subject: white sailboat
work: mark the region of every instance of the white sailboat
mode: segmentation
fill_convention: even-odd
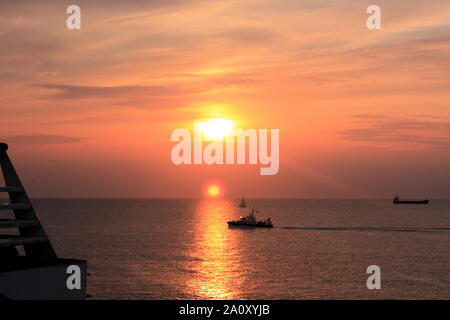
[[[240,202],[239,207],[244,208],[246,208],[246,203],[244,197],[242,197],[241,204]]]

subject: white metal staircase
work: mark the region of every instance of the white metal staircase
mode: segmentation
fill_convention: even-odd
[[[15,246],[23,246],[25,253],[27,257],[41,261],[50,261],[58,258],[42,226],[15,170],[7,154],[8,145],[0,142],[0,163],[6,185],[0,188],[0,192],[8,194],[10,202],[5,204],[0,204],[0,248]],[[9,228],[17,228],[19,235],[3,234],[1,231]],[[14,215],[14,219],[4,218],[3,211],[12,211]]]

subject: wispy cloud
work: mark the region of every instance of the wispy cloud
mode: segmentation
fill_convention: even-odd
[[[72,137],[61,135],[15,135],[17,136],[12,136],[1,139],[7,143],[22,145],[34,145],[55,144],[67,144],[81,142],[87,139],[86,138],[76,137]]]
[[[73,99],[96,98],[126,97],[147,96],[159,96],[180,93],[179,89],[173,87],[153,86],[82,86],[70,85],[48,84],[37,84],[37,86],[48,89],[54,89],[58,92],[50,95],[52,98],[63,99]]]
[[[436,119],[432,116],[411,117],[391,116],[376,114],[358,114],[353,117],[358,120],[352,123],[359,125],[357,128],[346,129],[340,131],[341,139],[350,141],[372,143],[381,143],[385,142],[404,143],[428,146],[450,146],[450,120],[446,119]]]

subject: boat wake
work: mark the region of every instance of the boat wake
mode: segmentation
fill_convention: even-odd
[[[381,231],[404,232],[425,232],[446,233],[450,233],[450,228],[393,228],[361,227],[305,227],[285,226],[281,226],[277,228],[285,229],[304,230],[311,230],[334,231]]]

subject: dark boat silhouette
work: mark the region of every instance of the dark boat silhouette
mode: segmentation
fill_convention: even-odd
[[[261,221],[263,220],[257,221],[254,214],[256,210],[252,209],[248,216],[242,217],[241,216],[239,220],[232,220],[227,222],[229,227],[248,227],[252,228],[256,227],[263,228],[272,228],[273,226],[272,222],[271,221],[269,216],[267,220]]]
[[[393,201],[394,204],[429,204],[429,200],[428,199],[422,200],[400,200],[398,195],[396,195]]]

